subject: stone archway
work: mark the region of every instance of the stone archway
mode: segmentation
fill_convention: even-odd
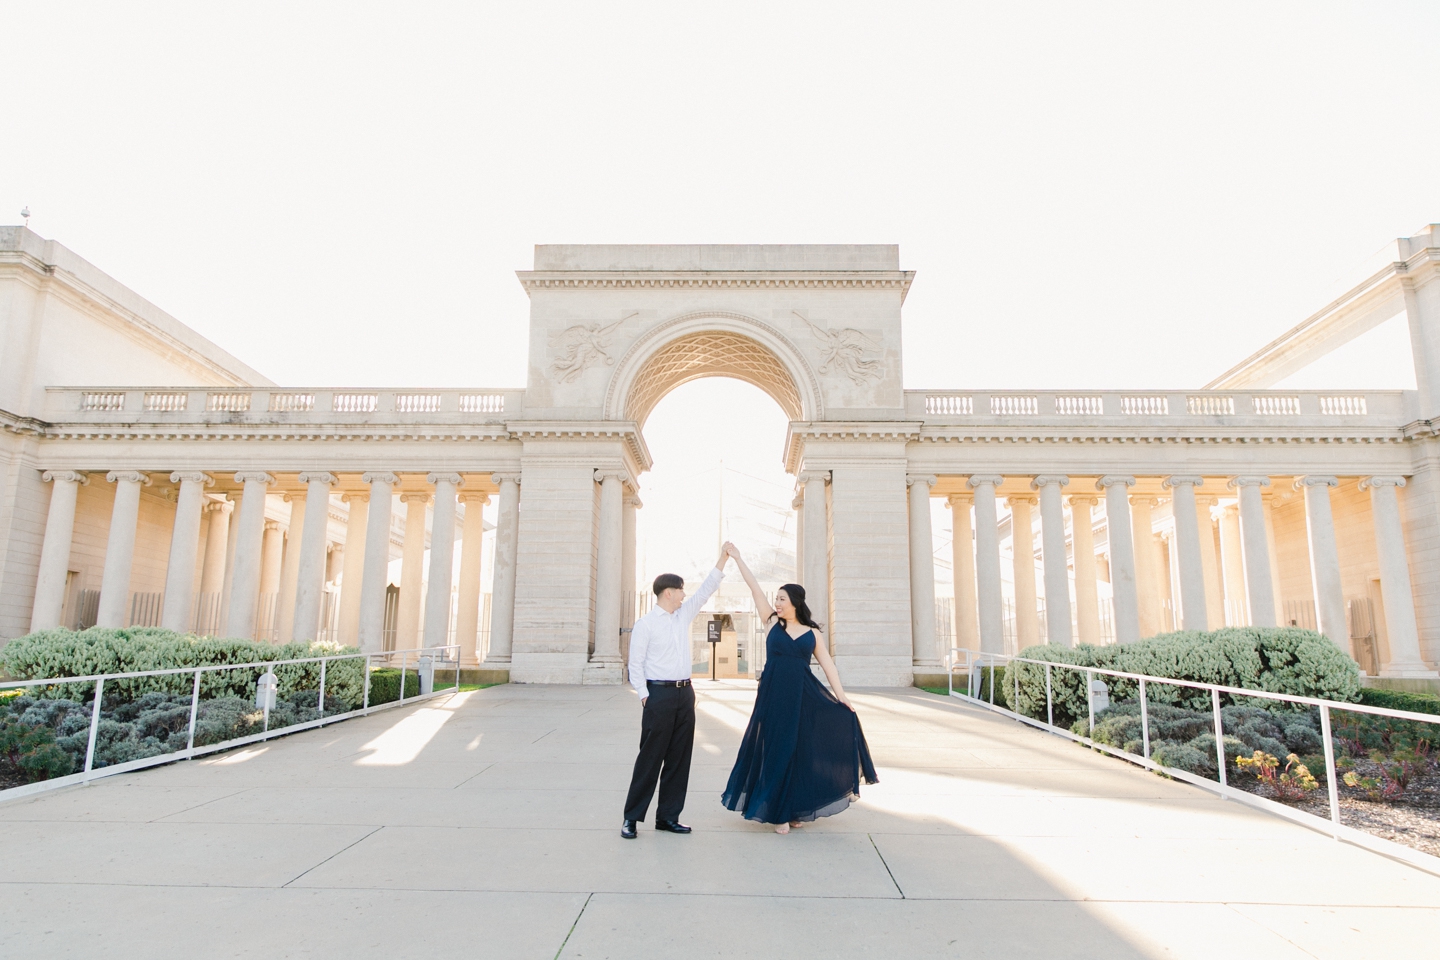
[[[656,327],[636,342],[620,362],[607,391],[605,410],[606,419],[630,420],[642,426],[657,403],[672,390],[685,383],[710,376],[729,377],[754,385],[772,398],[791,420],[809,420],[821,417],[820,393],[816,379],[797,348],[767,324],[740,315],[707,313],[680,317]]]

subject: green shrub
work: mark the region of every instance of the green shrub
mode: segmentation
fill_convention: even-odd
[[[1360,693],[1359,666],[1322,634],[1294,628],[1227,628],[1207,633],[1177,632],[1126,645],[1064,647],[1046,644],[1027,648],[1020,654],[1029,659],[1342,701],[1354,701]],[[1088,718],[1086,676],[1082,671],[1051,669],[1055,724],[1068,727],[1079,718]],[[1039,719],[1046,717],[1045,668],[1037,664],[1012,664],[1020,686],[1015,711]],[[1198,711],[1210,708],[1210,692],[1151,682],[1147,688],[1147,702]],[[1138,695],[1138,684],[1131,680],[1100,676],[1107,684],[1112,701],[1134,700]],[[1005,686],[1006,692],[1013,690],[1013,678]],[[1222,703],[1231,703],[1233,698],[1222,695]]]
[[[378,668],[371,671],[369,705],[377,705],[399,700],[399,688],[401,670],[397,668]],[[414,669],[406,669],[405,674],[405,697],[408,699],[419,695],[420,690],[419,677]]]
[[[0,652],[0,667],[18,680],[260,662],[356,652],[354,648],[328,642],[277,644],[244,640],[201,637],[158,628],[92,628],[80,632],[61,628],[35,632],[11,641]],[[150,692],[190,695],[194,678],[179,674],[170,676],[109,681],[105,686],[105,701],[132,701]],[[252,700],[262,668],[210,672],[202,673],[201,696],[205,699],[228,697]],[[326,668],[326,693],[354,707],[359,706],[363,692],[363,660],[357,659],[330,662]],[[303,689],[318,690],[320,663],[280,665],[275,668],[281,694]],[[75,684],[59,684],[49,688],[36,688],[27,692],[43,697],[83,701],[89,693]]]
[[[36,726],[8,718],[0,719],[0,761],[19,773],[29,782],[68,775],[74,767],[73,758],[57,744],[53,731],[47,726]]]
[[[1434,695],[1372,688],[1365,688],[1360,691],[1359,702],[1365,705],[1389,709],[1440,715],[1440,698]]]

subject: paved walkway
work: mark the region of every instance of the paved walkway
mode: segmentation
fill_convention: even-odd
[[[13,957],[605,958],[992,957],[996,958],[1257,957],[1418,957],[1435,955],[1440,924],[1440,878],[959,704],[916,691],[861,692],[856,698],[882,779],[850,811],[782,837],[722,809],[718,800],[754,695],[746,683],[703,684],[686,838],[644,829],[636,842],[618,837],[622,801],[638,736],[639,708],[631,693],[617,688],[502,686],[390,712],[220,755],[0,805],[0,956]]]

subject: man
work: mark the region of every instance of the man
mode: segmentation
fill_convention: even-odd
[[[689,630],[700,609],[721,584],[731,545],[726,543],[716,564],[693,597],[686,599],[683,579],[675,574],[662,574],[652,583],[657,604],[632,627],[628,666],[630,683],[640,696],[643,710],[640,747],[628,792],[621,835],[628,840],[637,837],[636,824],[645,820],[658,780],[659,798],[655,830],[688,835],[692,830],[678,821],[687,793],[695,724],[694,695],[690,680],[692,660]]]

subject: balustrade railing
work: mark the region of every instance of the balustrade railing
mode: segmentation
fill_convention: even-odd
[[[429,391],[272,388],[118,388],[92,389],[88,388],[47,388],[46,417],[55,421],[95,416],[109,419],[153,416],[163,422],[191,419],[202,420],[214,414],[280,416],[325,420],[330,415],[391,415],[404,417],[519,414],[524,390],[433,390]]]
[[[1084,417],[1115,418],[1119,420],[1191,418],[1204,422],[1248,423],[1255,420],[1280,421],[1326,418],[1321,422],[1383,422],[1397,427],[1412,418],[1407,406],[1406,391],[1368,391],[1361,393],[1273,391],[1138,392],[1118,391],[1070,392],[959,391],[905,391],[908,415],[938,418],[1043,417],[1052,414],[1060,418]]]

